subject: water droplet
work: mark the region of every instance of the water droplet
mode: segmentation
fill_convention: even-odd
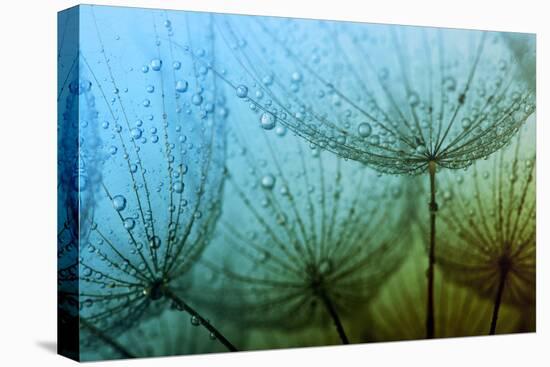
[[[261,127],[266,130],[272,130],[276,125],[276,118],[273,114],[268,112],[264,112],[261,116],[260,121]]]
[[[380,141],[380,139],[378,135],[372,135],[369,139],[369,143],[373,145],[379,145]]]
[[[159,59],[152,59],[150,65],[152,70],[157,71],[159,71],[161,69],[162,65],[162,61]]]
[[[456,90],[456,80],[452,77],[448,76],[444,78],[443,83],[444,88],[448,91],[452,91],[451,92]]]
[[[144,65],[141,70],[143,73],[147,73],[149,71],[149,67],[146,65]]]
[[[187,91],[188,87],[188,82],[184,80],[180,80],[176,82],[176,86],[175,88],[177,92],[182,93],[186,91]]]
[[[174,192],[178,193],[182,193],[184,189],[184,185],[183,182],[176,182],[173,184],[173,188]]]
[[[173,63],[173,67],[175,70],[179,70],[181,67],[181,62],[177,61],[174,61]]]
[[[126,206],[126,199],[124,196],[120,195],[113,196],[112,203],[115,210],[120,211],[124,210]]]
[[[228,109],[223,107],[222,107],[218,109],[218,113],[220,117],[224,118],[227,117],[228,113]]]
[[[410,92],[408,96],[408,101],[410,105],[414,107],[418,105],[420,101],[419,98],[418,94],[414,92]]]
[[[199,94],[194,94],[191,101],[194,105],[198,105],[197,106],[201,104],[203,100],[202,96]]]
[[[263,77],[262,82],[265,86],[270,86],[273,82],[273,76],[269,75]]]
[[[278,126],[276,129],[276,134],[281,137],[286,135],[286,133],[287,131],[285,126]]]
[[[204,109],[205,111],[210,113],[214,111],[214,104],[210,103],[206,103]]]
[[[319,267],[319,269],[322,274],[326,274],[332,270],[332,262],[328,259],[324,259],[320,262]]]
[[[143,104],[144,107],[149,107],[151,102],[150,101],[149,99],[144,99],[142,104]]]
[[[292,73],[291,77],[293,82],[298,82],[302,80],[302,75],[298,72],[296,71]]]
[[[191,324],[194,326],[199,326],[200,322],[197,316],[193,315],[192,315],[190,319]]]
[[[267,174],[262,178],[261,183],[262,187],[269,190],[273,189],[275,182],[276,181],[274,176],[270,174]]]
[[[130,230],[132,230],[135,226],[135,220],[132,218],[129,217],[124,220],[124,225],[125,229]]]
[[[389,76],[389,72],[387,68],[381,68],[378,73],[378,77],[383,81],[387,80]]]
[[[92,90],[92,82],[88,80],[82,80],[80,83],[80,89],[78,92],[79,94],[90,91],[91,88]]]
[[[137,139],[141,138],[142,134],[142,130],[139,128],[134,128],[132,129],[131,130],[131,135],[133,139]]]
[[[248,93],[248,89],[247,87],[243,85],[239,85],[236,89],[236,93],[237,97],[242,98],[243,98],[247,97]]]
[[[149,243],[149,247],[152,249],[156,249],[160,248],[161,243],[161,239],[157,236],[154,236],[150,238]]]
[[[463,118],[461,122],[462,122],[462,126],[464,129],[468,129],[471,125],[472,121],[468,118],[467,117]]]
[[[153,93],[154,91],[154,87],[153,85],[149,85],[146,87],[146,91],[149,93]]]
[[[419,154],[424,154],[426,151],[426,147],[423,145],[418,145],[416,149],[416,152]]]
[[[360,137],[365,138],[369,137],[372,132],[372,129],[370,124],[365,122],[366,123],[363,123],[359,124],[358,129],[358,133]]]

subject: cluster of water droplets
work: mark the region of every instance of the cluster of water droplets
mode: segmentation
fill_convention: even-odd
[[[165,296],[165,289],[170,286],[186,290],[192,282],[191,269],[209,241],[220,210],[219,192],[223,183],[225,105],[225,99],[208,70],[189,60],[173,41],[178,29],[161,13],[154,13],[144,10],[134,18],[126,14],[118,14],[131,24],[146,18],[154,20],[149,28],[134,32],[120,27],[114,37],[101,26],[115,15],[102,9],[86,8],[82,16],[83,26],[90,30],[90,40],[84,44],[81,52],[86,84],[70,86],[77,92],[90,88],[94,91],[96,114],[94,121],[87,121],[87,126],[94,126],[100,139],[96,151],[103,153],[98,159],[102,173],[93,217],[86,220],[91,232],[82,244],[80,258],[80,317],[112,337],[162,313],[170,305]],[[200,54],[203,59],[215,60],[214,50],[209,42],[200,42],[198,36],[187,42],[196,42],[206,47]],[[204,22],[199,16],[190,21]],[[124,41],[124,52],[118,45]],[[143,49],[153,51],[145,56]]]
[[[248,103],[251,110],[257,113],[262,127],[269,130],[280,124],[324,149],[334,152],[344,158],[360,161],[383,172],[417,174],[426,171],[428,161],[437,160],[441,166],[454,169],[463,168],[503,147],[535,109],[534,88],[523,76],[523,66],[505,42],[506,35],[494,32],[452,30],[434,31],[409,27],[391,30],[391,26],[343,24],[331,22],[285,20],[283,28],[278,20],[266,19],[256,22],[239,21],[225,16],[228,45],[239,64],[241,82],[234,84],[237,97]],[[262,42],[273,44],[269,49],[262,46]]]

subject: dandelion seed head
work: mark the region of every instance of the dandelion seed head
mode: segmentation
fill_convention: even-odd
[[[271,96],[269,105],[249,96],[251,110],[269,114],[272,107],[280,109],[277,122],[321,148],[332,151],[343,158],[359,161],[385,173],[396,174],[418,174],[426,171],[430,160],[443,168],[462,169],[502,148],[535,110],[534,88],[524,75],[533,54],[519,58],[518,53],[521,45],[530,45],[531,38],[502,33],[460,30],[435,30],[421,28],[347,23],[266,19],[250,22],[225,16],[224,36],[229,42],[247,40],[246,47],[231,50],[241,77],[250,81],[261,81],[258,85],[263,94]],[[340,56],[325,57],[310,57],[319,54]]]
[[[330,317],[323,305],[323,297],[330,297],[340,311],[346,316],[354,308],[373,298],[385,278],[396,268],[405,252],[401,246],[402,235],[407,229],[404,212],[409,209],[391,193],[399,186],[397,182],[391,183],[394,178],[382,177],[357,163],[322,154],[310,155],[310,147],[298,137],[288,135],[280,137],[273,131],[252,129],[247,119],[232,120],[227,166],[231,174],[226,185],[223,213],[218,231],[225,241],[211,248],[205,256],[208,263],[227,280],[223,287],[231,294],[235,289],[236,295],[223,304],[225,308],[237,307],[244,324],[288,328],[298,328],[307,325],[326,325]]]
[[[483,297],[494,299],[502,275],[504,278],[503,302],[518,305],[528,305],[534,303],[535,287],[535,196],[533,147],[528,143],[534,140],[534,127],[526,126],[507,148],[489,158],[476,164],[473,169],[476,174],[464,179],[462,185],[450,184],[455,197],[452,204],[443,206],[441,214],[443,224],[438,261],[441,265],[443,272],[449,279],[473,288]]]
[[[146,30],[138,25],[140,16],[128,21],[137,22],[134,30],[118,29],[117,33],[126,40],[124,51],[114,45],[101,25],[113,16],[102,8],[86,8],[82,15],[82,22],[91,29],[98,28],[97,35],[80,49],[82,67],[79,79],[91,81],[86,93],[94,97],[94,120],[79,131],[86,147],[90,130],[98,137],[98,154],[91,163],[101,174],[89,181],[95,192],[92,200],[81,205],[80,211],[90,211],[89,217],[80,216],[82,225],[87,230],[76,274],[80,287],[75,297],[79,303],[79,314],[82,319],[110,336],[116,336],[150,319],[154,319],[171,307],[165,291],[188,292],[193,286],[192,270],[212,235],[220,210],[220,192],[223,186],[225,150],[224,115],[214,113],[217,107],[224,108],[223,91],[215,85],[213,76],[196,67],[168,41],[160,42],[163,36],[169,39],[180,29],[174,25]],[[156,50],[159,56],[151,59],[136,60],[144,65],[142,70],[128,70],[124,52],[141,55],[140,48],[144,45]],[[94,338],[84,338],[81,343],[85,349],[94,343]],[[159,14],[154,13],[154,23],[162,24]],[[202,55],[209,57],[215,53],[212,49]],[[107,91],[118,90],[113,99]],[[194,93],[183,93],[192,86]],[[127,80],[118,76],[128,74]],[[205,21],[194,17],[191,21]],[[97,121],[110,121],[102,125]],[[163,64],[174,66],[167,69]]]
[[[356,322],[352,324],[353,331],[361,336],[361,340],[365,342],[376,340],[384,341],[413,340],[424,339],[426,334],[425,325],[425,304],[426,300],[425,273],[425,248],[417,245],[423,241],[417,239],[405,262],[400,268],[389,280],[378,296],[368,308],[372,311],[363,317],[362,322]],[[493,308],[492,301],[477,295],[474,289],[449,281],[447,277],[436,276],[435,281],[435,286],[438,291],[434,293],[436,310],[436,324],[435,336],[439,338],[449,337],[483,335],[487,334]],[[521,331],[523,320],[525,314],[511,307],[502,307],[500,314],[501,321],[498,333],[511,333]]]

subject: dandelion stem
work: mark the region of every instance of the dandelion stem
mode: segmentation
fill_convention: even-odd
[[[500,276],[498,289],[495,297],[494,306],[493,310],[491,323],[490,328],[489,335],[495,335],[499,312],[500,307],[505,284],[508,271],[508,266],[501,266]]]
[[[435,184],[436,165],[435,161],[430,161],[428,166],[429,170],[430,183],[431,199],[429,204],[430,216],[430,235],[429,260],[427,290],[427,305],[426,328],[426,337],[429,339],[434,338],[435,334],[434,309],[434,276],[435,254],[436,215],[438,207],[435,196],[436,189]]]
[[[349,341],[342,324],[337,312],[331,300],[325,292],[321,290],[320,297],[324,304],[334,323],[340,338],[343,344],[349,344]]]
[[[115,351],[119,353],[125,358],[136,358],[136,356],[131,353],[124,347],[118,342],[107,335],[102,331],[97,328],[85,319],[81,317],[79,321],[82,326],[88,329],[91,333],[105,343],[112,347]]]
[[[239,350],[218,330],[206,319],[202,316],[194,309],[190,306],[183,300],[176,295],[169,289],[164,290],[166,296],[174,302],[178,310],[182,310],[197,318],[200,324],[205,328],[220,342],[230,351],[234,352]]]

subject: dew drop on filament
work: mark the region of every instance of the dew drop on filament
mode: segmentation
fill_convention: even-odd
[[[191,316],[190,320],[192,325],[194,326],[198,326],[200,323],[200,322],[197,316],[193,315],[194,316]]]
[[[175,88],[177,92],[182,93],[186,91],[188,87],[188,82],[183,80],[180,80],[176,82],[176,84]]]
[[[115,210],[120,211],[124,210],[126,206],[126,199],[124,196],[120,195],[113,196],[112,203]]]
[[[269,190],[273,189],[273,188],[275,184],[275,177],[269,173],[262,178],[261,183],[262,187]]]
[[[157,236],[153,236],[149,241],[149,247],[152,249],[156,249],[160,248],[161,242],[160,238]]]
[[[359,124],[358,129],[358,133],[360,137],[365,138],[369,137],[372,132],[372,128],[371,128],[370,124],[365,122],[366,123],[363,123]]]
[[[129,217],[124,220],[124,225],[125,229],[130,230],[132,230],[135,226],[135,220],[132,218]]]
[[[174,192],[178,193],[182,193],[184,189],[184,184],[181,182],[175,182],[173,186],[173,188]]]
[[[237,97],[242,98],[243,98],[247,97],[248,93],[248,89],[247,87],[243,85],[239,85],[236,89],[236,93]]]
[[[276,119],[274,115],[268,112],[264,112],[261,116],[260,121],[261,127],[266,130],[272,130],[276,125]]]
[[[161,69],[162,65],[162,61],[159,59],[152,59],[150,65],[152,70],[157,71],[159,71]]]

